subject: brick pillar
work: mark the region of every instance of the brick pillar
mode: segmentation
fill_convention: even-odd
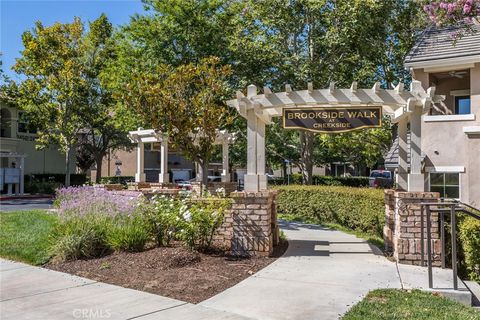
[[[276,191],[248,192],[243,191],[230,193],[233,200],[232,207],[233,233],[231,244],[231,250],[233,254],[244,255],[268,255],[273,252],[274,238],[278,237],[277,233],[276,218],[274,222],[275,212],[274,214]]]
[[[393,244],[393,239],[395,227],[395,196],[394,198],[395,190],[385,190],[385,224],[383,230],[383,234],[385,246],[385,250],[390,253],[393,253],[394,249]]]
[[[389,248],[397,262],[406,264],[421,265],[421,215],[420,202],[436,202],[440,195],[435,192],[408,192],[388,190],[385,192],[386,210],[386,220],[384,230],[385,246]],[[431,231],[433,260],[433,266],[439,266],[441,261],[441,245],[439,233],[439,223],[438,214],[432,213],[431,215],[432,227]],[[426,255],[426,233],[424,242]]]

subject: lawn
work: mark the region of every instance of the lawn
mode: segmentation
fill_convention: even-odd
[[[0,255],[1,257],[24,262],[34,265],[40,265],[45,263],[49,260],[48,245],[48,236],[57,219],[55,215],[50,214],[42,210],[6,212],[0,213]]]
[[[343,320],[366,319],[372,320],[379,319],[393,319],[397,320],[406,319],[453,319],[457,320],[468,319],[480,319],[480,313],[472,308],[436,295],[416,290],[410,291],[406,291],[391,289],[379,289],[370,292],[361,302],[356,305],[342,318]]]

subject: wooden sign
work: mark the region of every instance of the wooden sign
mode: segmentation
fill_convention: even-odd
[[[283,127],[286,129],[298,129],[322,133],[333,133],[346,132],[364,128],[374,128],[381,127],[382,119],[382,106],[360,106],[358,107],[334,107],[312,108],[283,108]]]

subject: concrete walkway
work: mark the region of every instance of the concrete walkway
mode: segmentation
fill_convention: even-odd
[[[370,290],[378,288],[428,288],[427,269],[422,267],[399,265],[383,257],[379,249],[352,235],[318,226],[295,223],[282,223],[281,227],[289,240],[289,247],[285,255],[261,271],[231,288],[201,303],[201,305],[238,314],[257,319],[300,319],[304,320],[317,319],[337,319],[356,303],[360,301]],[[435,269],[434,286],[438,288],[452,288],[451,274],[449,270]]]
[[[386,259],[377,248],[354,236],[318,226],[283,222],[282,227],[289,239],[289,247],[285,255],[261,271],[231,288],[197,305],[156,295],[102,283],[58,272],[0,259],[0,319],[21,320],[25,319],[40,320],[88,319],[193,320],[215,320],[219,319],[238,320],[254,319],[265,320],[297,319],[302,320],[337,319],[371,290],[378,288],[427,288],[426,268],[399,265]],[[452,288],[451,270],[435,269],[434,284],[436,288]]]
[[[101,319],[128,320],[132,319],[147,320],[208,320],[212,319],[231,320],[248,320],[248,318],[218,310],[156,295],[90,280],[54,271],[0,259],[0,320],[57,320],[80,319]]]

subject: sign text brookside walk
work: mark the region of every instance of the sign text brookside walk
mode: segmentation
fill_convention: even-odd
[[[314,108],[283,108],[283,127],[286,129],[301,129],[309,131],[324,133],[346,132],[362,128],[375,128],[381,126],[382,118],[382,106],[361,106],[359,107],[336,107]]]

